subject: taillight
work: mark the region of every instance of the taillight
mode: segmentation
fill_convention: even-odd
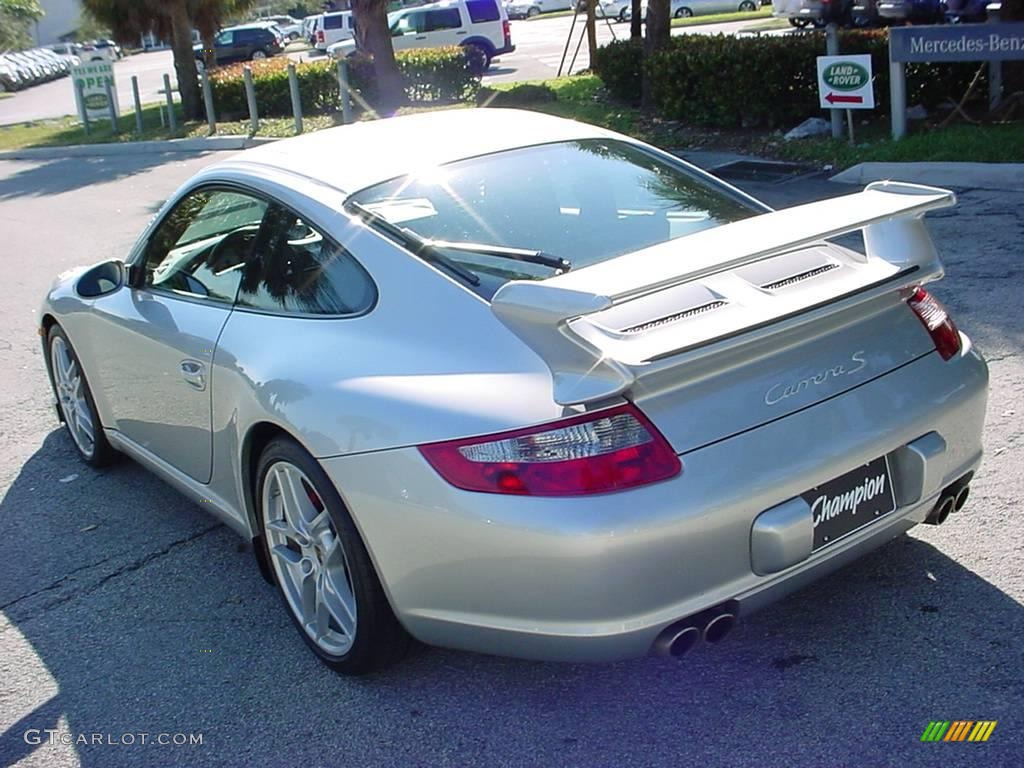
[[[321,43],[325,42],[325,34],[323,30],[318,30],[316,34],[318,42]]]
[[[508,19],[504,19],[503,22],[503,34],[506,46],[510,43],[511,39],[510,28],[510,23]]]
[[[525,429],[425,445],[419,448],[423,456],[446,481],[461,489],[490,493],[544,496],[572,496],[610,492],[647,484],[670,478],[680,473],[682,465],[667,441],[634,405],[625,405]]]
[[[907,300],[908,304],[926,328],[935,345],[936,349],[944,360],[949,360],[961,351],[961,341],[958,329],[943,305],[922,287],[917,287]]]

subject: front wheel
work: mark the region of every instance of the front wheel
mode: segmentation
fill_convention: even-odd
[[[541,14],[540,8],[534,6],[529,8],[526,14],[528,18],[533,18]]]
[[[798,29],[803,29],[807,27],[810,22],[808,19],[802,18],[794,18],[790,17],[789,20],[790,25]]]
[[[326,666],[341,674],[356,675],[380,669],[398,661],[407,651],[410,639],[393,614],[362,539],[339,495],[320,464],[293,440],[278,437],[267,446],[259,459],[257,495],[264,547],[287,610],[306,643]]]
[[[752,12],[756,10],[757,6],[750,0],[745,0],[739,4],[738,9],[741,12]]]
[[[252,52],[251,56],[251,60],[255,61],[262,60],[267,58],[267,53],[262,49],[257,49]]]
[[[89,465],[97,468],[107,465],[116,457],[116,453],[105,437],[91,393],[79,360],[63,330],[57,325],[52,325],[48,335],[48,367],[61,418],[71,437],[80,457]]]
[[[682,7],[677,10],[674,14],[675,18],[689,18],[694,15],[692,10],[686,7]]]

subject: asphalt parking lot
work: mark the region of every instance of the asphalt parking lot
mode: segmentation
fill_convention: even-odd
[[[967,507],[941,528],[919,527],[854,565],[744,621],[721,646],[701,649],[677,662],[651,658],[600,666],[545,664],[424,648],[388,673],[356,680],[337,677],[321,668],[296,634],[274,591],[259,576],[247,547],[195,505],[128,460],[98,473],[79,462],[51,407],[36,329],[38,303],[54,275],[74,265],[122,256],[164,197],[214,156],[157,155],[0,162],[0,287],[0,612],[0,765],[63,766],[153,765],[526,766],[1018,766],[1024,763],[1024,537],[1020,501],[1024,496],[1024,282],[1024,192],[964,190],[959,207],[928,218],[949,275],[936,292],[990,360],[992,384],[985,440],[987,455]],[[998,720],[989,742],[921,744],[929,720]],[[44,729],[124,741],[123,734],[201,734],[201,745],[50,744]],[[844,190],[817,177],[776,185],[749,185],[769,202],[784,205]]]

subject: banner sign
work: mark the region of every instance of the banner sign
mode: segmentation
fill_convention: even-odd
[[[897,62],[998,61],[1024,59],[1024,23],[1020,22],[989,24],[964,24],[929,26],[906,26],[890,28],[890,61]]]

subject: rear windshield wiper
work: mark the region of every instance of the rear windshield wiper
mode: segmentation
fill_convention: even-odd
[[[438,240],[424,240],[425,244],[438,249],[460,251],[536,264],[551,268],[563,273],[571,269],[571,262],[563,258],[552,255],[542,251],[469,242],[457,242]]]
[[[439,251],[435,245],[408,229],[394,224],[378,214],[353,201],[349,201],[346,205],[356,212],[359,217],[393,239],[397,240],[401,245],[419,257],[429,262],[434,263],[473,286],[480,286],[479,277]]]

